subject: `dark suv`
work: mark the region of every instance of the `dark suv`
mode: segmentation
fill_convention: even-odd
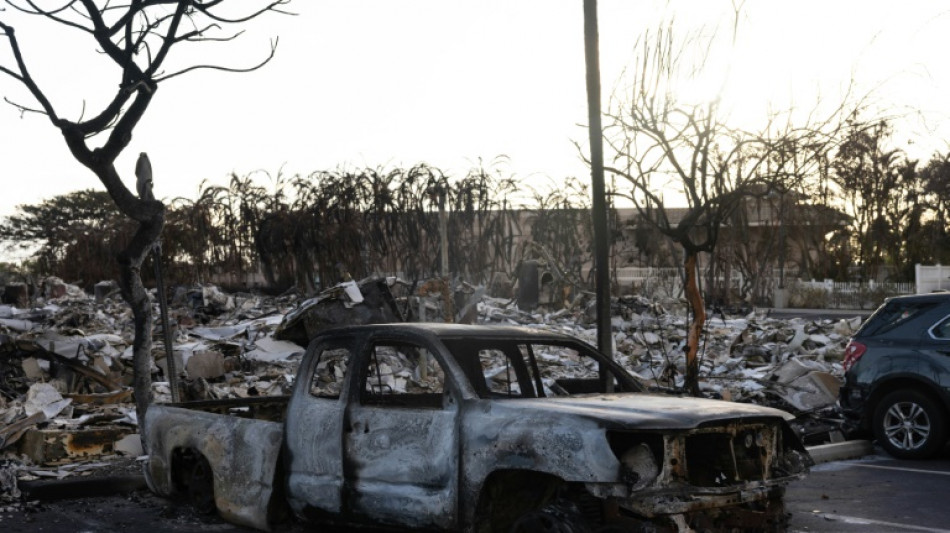
[[[947,440],[950,417],[950,292],[890,298],[862,326],[847,345],[844,358],[845,384],[840,390],[839,407],[854,428],[867,432],[872,431],[879,444],[895,457],[916,459],[930,457],[940,450]]]

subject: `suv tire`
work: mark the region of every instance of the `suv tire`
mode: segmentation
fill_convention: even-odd
[[[873,419],[873,428],[878,443],[892,456],[905,459],[922,459],[931,457],[942,448],[946,441],[947,433],[947,421],[943,410],[940,405],[924,394],[910,389],[902,389],[887,394],[876,407]]]

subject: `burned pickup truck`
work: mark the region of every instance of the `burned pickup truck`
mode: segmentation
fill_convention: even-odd
[[[772,529],[784,518],[782,497],[786,483],[805,474],[812,462],[782,411],[753,405],[650,393],[624,369],[587,344],[569,336],[525,328],[428,324],[387,324],[336,329],[322,333],[309,344],[290,398],[152,406],[144,423],[150,453],[146,477],[152,490],[162,495],[187,494],[199,505],[237,523],[264,529],[290,511],[300,519],[328,523],[458,531],[592,531],[607,525],[613,530],[676,530],[729,527]],[[253,419],[280,413],[284,421]]]

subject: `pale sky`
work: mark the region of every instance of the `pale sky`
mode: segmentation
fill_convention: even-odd
[[[134,161],[141,150],[150,153],[157,197],[195,196],[201,180],[225,184],[231,171],[243,175],[258,170],[289,175],[339,168],[411,166],[423,161],[459,177],[479,162],[506,155],[505,174],[538,182],[590,175],[572,143],[587,140],[582,0],[417,1],[403,0],[296,0],[290,7],[297,17],[270,15],[254,23],[238,43],[215,45],[224,63],[242,67],[265,55],[270,37],[281,37],[274,61],[250,75],[203,71],[162,84],[118,167],[134,190]],[[745,0],[736,48],[728,56],[730,78],[723,99],[737,120],[755,122],[767,108],[812,107],[818,93],[827,101],[838,101],[853,75],[860,93],[875,88],[874,101],[903,117],[894,142],[917,158],[947,151],[950,138],[950,4],[941,1]],[[25,115],[0,101],[0,216],[11,214],[14,206],[85,188],[102,188],[95,176],[73,160],[56,129],[43,116]],[[85,100],[91,111],[102,94],[111,95],[119,79],[114,70],[100,71],[101,61],[88,43],[53,25],[24,20],[7,11],[0,18],[16,27],[29,66],[62,114],[77,119]],[[605,103],[633,52],[638,35],[673,15],[684,32],[702,24],[728,35],[733,2],[677,0],[673,2],[605,0],[599,1],[602,77]],[[14,80],[0,75],[0,95],[33,105]],[[0,47],[0,60],[9,66],[9,53]]]

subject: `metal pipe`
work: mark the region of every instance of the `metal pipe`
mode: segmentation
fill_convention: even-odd
[[[161,245],[159,241],[153,249],[153,260],[155,271],[157,289],[157,298],[159,302],[166,358],[166,366],[168,373],[169,385],[171,392],[172,402],[177,404],[180,400],[178,389],[178,375],[173,350],[171,333],[169,323],[168,313],[165,290],[161,265]]]

